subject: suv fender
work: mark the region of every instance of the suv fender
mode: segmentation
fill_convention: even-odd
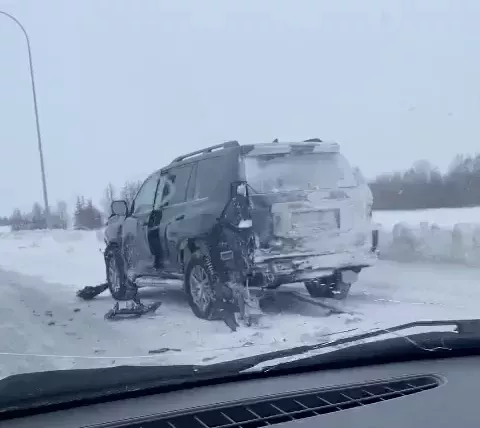
[[[197,254],[209,255],[209,251],[207,243],[204,240],[192,238],[189,238],[184,240],[180,243],[178,252],[180,260],[184,271],[194,253]]]

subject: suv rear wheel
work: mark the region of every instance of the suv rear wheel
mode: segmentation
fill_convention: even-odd
[[[194,255],[190,260],[185,271],[185,289],[190,307],[196,316],[202,319],[212,319],[215,306],[215,288],[216,278],[209,268],[205,256]]]
[[[330,276],[324,277],[309,281],[305,282],[306,289],[312,297],[324,298],[333,298],[338,300],[342,300],[346,298],[350,290],[351,284],[344,283],[341,279],[341,275],[337,273]]]

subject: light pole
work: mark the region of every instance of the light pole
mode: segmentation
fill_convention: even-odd
[[[33,98],[34,109],[36,124],[37,138],[40,161],[41,175],[42,181],[44,205],[47,228],[52,228],[50,210],[48,202],[48,197],[44,162],[39,117],[35,83],[34,76],[34,72],[31,49],[30,42],[28,34],[22,24],[13,16],[5,12],[0,10],[0,14],[5,16],[15,22],[20,28],[25,36],[28,52],[29,64],[31,81]]]

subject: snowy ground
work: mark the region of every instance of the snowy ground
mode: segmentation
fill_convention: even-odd
[[[292,298],[290,290],[305,291],[301,285],[288,286],[255,325],[233,333],[221,322],[204,321],[194,317],[180,288],[171,284],[161,288],[141,289],[141,298],[146,301],[161,300],[163,304],[155,315],[134,320],[104,321],[103,316],[113,302],[108,292],[90,302],[78,301],[74,292],[83,286],[97,284],[105,280],[101,250],[103,246],[101,234],[95,232],[69,231],[0,232],[0,377],[14,373],[72,367],[76,368],[134,364],[207,363],[336,338],[342,335],[421,319],[460,318],[480,317],[480,311],[477,302],[480,298],[480,269],[452,265],[408,264],[381,260],[376,267],[363,271],[346,302],[337,303],[346,313],[332,315],[326,310]],[[170,348],[167,352],[151,355],[149,351]]]

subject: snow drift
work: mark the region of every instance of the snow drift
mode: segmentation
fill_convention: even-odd
[[[409,225],[403,221],[394,225],[393,230],[380,229],[380,235],[379,258],[404,262],[419,262],[456,263],[480,268],[480,224],[474,223],[458,223],[451,227],[441,227],[436,224],[423,222],[415,226]]]

